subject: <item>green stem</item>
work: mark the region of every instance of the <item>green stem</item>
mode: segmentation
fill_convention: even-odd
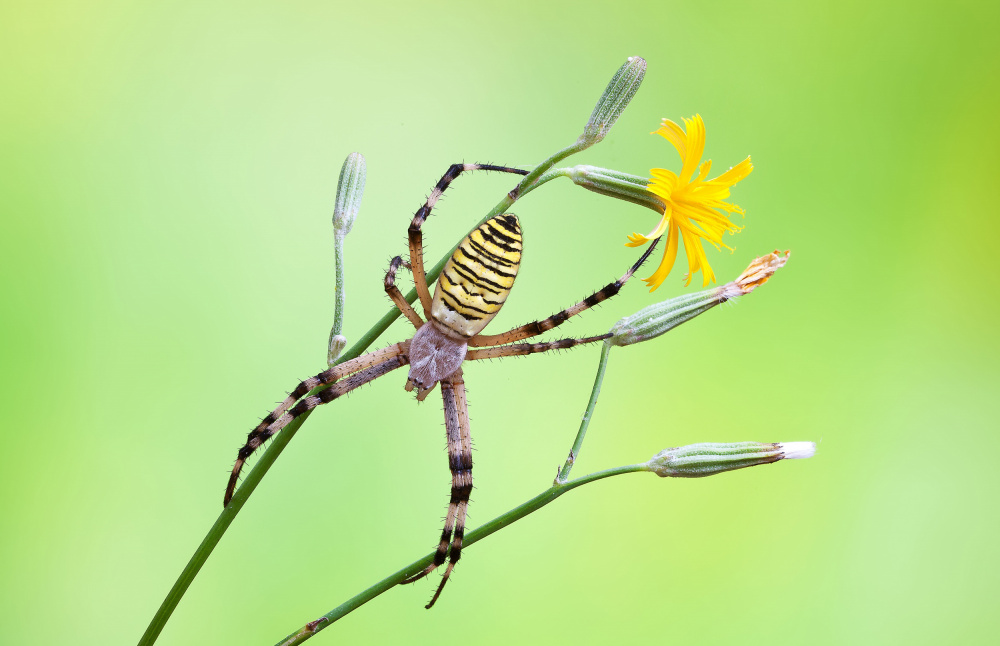
[[[582,419],[578,433],[564,465],[557,474],[556,484],[565,483],[576,460],[579,455],[591,418],[596,407],[607,365],[608,360],[612,345],[606,342],[602,345],[599,366],[588,404]]]
[[[194,553],[161,605],[139,642],[139,646],[148,646],[153,644],[183,595],[207,559],[260,481],[302,424],[312,411],[308,411],[291,422],[275,437],[272,443],[257,462],[234,495],[232,501],[224,509]]]
[[[228,506],[224,509],[203,540],[168,593],[137,645],[150,646],[154,643],[185,592],[253,491],[312,412],[311,410],[293,420],[277,435],[246,477]],[[540,177],[556,163],[587,147],[578,143],[560,151],[543,162],[520,181],[514,191],[499,202],[476,226],[503,212],[517,199],[560,175],[551,173],[545,177]],[[393,307],[345,353],[339,358],[338,363],[358,357],[401,315],[400,311]],[[458,245],[454,246],[427,274],[428,283],[432,285]],[[340,263],[341,254],[339,247],[337,255],[339,288],[337,293],[341,295],[343,282],[339,280],[342,270]],[[413,303],[417,297],[415,289],[411,289],[406,295],[407,302]],[[306,396],[310,396],[329,386],[324,386]],[[338,311],[342,313],[342,304],[338,304]]]
[[[335,301],[334,320],[330,335],[328,346],[328,365],[332,366],[336,364],[338,356],[334,354],[334,338],[342,333],[345,305],[344,276],[343,249],[345,234],[335,230]]]
[[[648,463],[642,463],[614,468],[596,472],[570,482],[555,484],[535,497],[497,517],[465,535],[462,548],[467,548],[503,528],[549,504],[565,493],[585,484],[609,477],[628,473],[650,471]],[[378,582],[279,642],[277,646],[292,646],[303,642],[341,618],[422,570],[433,561],[434,553],[430,553]]]

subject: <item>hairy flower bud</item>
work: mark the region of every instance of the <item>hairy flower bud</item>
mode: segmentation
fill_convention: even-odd
[[[356,152],[348,155],[342,167],[339,177],[333,216],[333,225],[337,235],[343,236],[349,233],[358,214],[366,182],[366,166],[365,159],[362,154]]]
[[[610,331],[612,335],[606,343],[622,346],[649,340],[659,336],[721,303],[749,293],[769,279],[777,269],[784,266],[790,254],[787,250],[783,253],[776,251],[753,260],[746,270],[734,281],[720,287],[677,297],[651,305],[632,315],[619,320]]]
[[[662,477],[704,477],[728,471],[775,462],[784,459],[803,459],[812,457],[815,453],[815,443],[809,442],[769,443],[747,442],[738,443],[702,443],[668,449],[660,452],[647,463],[650,470]]]
[[[628,105],[641,84],[644,77],[647,65],[644,59],[634,55],[625,62],[611,80],[594,109],[579,140],[589,146],[601,141],[607,134]]]

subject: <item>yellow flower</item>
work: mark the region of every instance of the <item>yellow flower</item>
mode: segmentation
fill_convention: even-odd
[[[753,169],[750,156],[715,179],[705,180],[711,165],[710,159],[698,166],[703,153],[705,140],[705,125],[699,114],[690,119],[684,119],[687,132],[671,120],[663,119],[660,128],[652,134],[659,134],[672,143],[679,153],[682,161],[682,168],[679,176],[669,170],[656,168],[651,170],[652,178],[646,188],[666,204],[663,216],[656,228],[645,236],[633,232],[626,246],[638,246],[667,233],[667,244],[661,263],[655,272],[645,280],[651,291],[655,290],[669,274],[676,258],[679,239],[683,238],[689,266],[685,284],[689,284],[694,273],[700,269],[703,273],[705,286],[716,280],[700,240],[705,239],[716,247],[730,248],[721,241],[724,232],[736,233],[740,229],[728,219],[727,214],[734,212],[744,214],[743,208],[723,201],[730,196],[729,188],[747,176]],[[697,167],[698,175],[693,177]]]

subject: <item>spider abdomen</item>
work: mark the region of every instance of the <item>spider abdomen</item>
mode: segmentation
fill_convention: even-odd
[[[522,248],[522,235],[517,216],[508,213],[491,218],[465,237],[445,266],[438,281],[432,302],[431,315],[436,322],[462,337],[471,338],[480,332],[498,312],[509,294],[519,267]]]

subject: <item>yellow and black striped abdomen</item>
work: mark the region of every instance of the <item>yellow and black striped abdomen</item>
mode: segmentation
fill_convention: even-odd
[[[446,264],[439,278],[433,299],[431,314],[434,320],[460,336],[468,338],[478,334],[497,313],[508,296],[520,264],[522,245],[522,235],[517,217],[512,214],[502,214],[487,221],[467,236]]]

